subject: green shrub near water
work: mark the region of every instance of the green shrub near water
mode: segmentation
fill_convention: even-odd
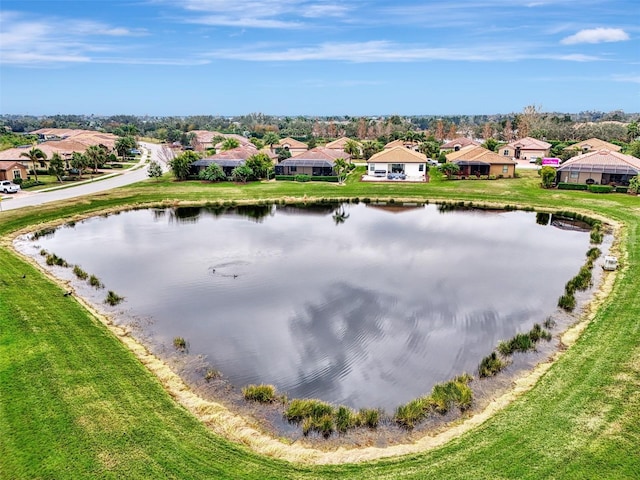
[[[174,337],[173,342],[174,348],[181,351],[185,351],[187,348],[187,344],[186,340],[182,337],[178,336],[179,337]]]
[[[573,293],[566,293],[560,297],[559,296],[558,302],[558,306],[566,311],[571,312],[575,309],[576,303],[575,297]]]
[[[478,373],[481,378],[493,376],[505,368],[507,364],[497,356],[495,351],[488,356],[482,359],[478,368]]]
[[[344,406],[340,406],[335,413],[335,426],[337,431],[341,433],[345,433],[349,429],[355,426],[359,423],[359,419],[355,413],[349,408]]]
[[[118,305],[120,303],[125,299],[121,296],[110,290],[109,290],[106,297],[104,301],[104,303],[108,304],[112,306]]]
[[[358,411],[358,424],[364,426],[371,428],[376,428],[379,423],[381,414],[380,410],[376,409],[371,409],[363,408]]]
[[[243,388],[242,391],[243,395],[246,400],[259,402],[260,403],[270,403],[276,400],[276,388],[272,385],[268,385],[262,384],[260,385],[249,385]]]
[[[63,259],[55,254],[48,254],[46,258],[46,264],[50,266],[54,265],[64,267],[68,267],[68,263]]]
[[[285,412],[286,419],[291,422],[299,422],[306,418],[318,419],[324,415],[332,415],[334,411],[334,407],[327,403],[316,399],[294,399],[289,404]]]
[[[104,284],[99,280],[99,278],[92,274],[90,276],[88,281],[89,285],[97,289],[99,289],[104,288]]]
[[[78,265],[74,265],[73,272],[76,276],[78,278],[81,280],[85,280],[88,278],[88,274]]]

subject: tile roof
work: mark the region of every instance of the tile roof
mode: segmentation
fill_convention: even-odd
[[[294,139],[290,137],[286,137],[286,138],[280,140],[279,143],[280,146],[289,146],[289,148],[300,149],[307,149],[308,145],[307,144]]]
[[[345,146],[348,141],[353,140],[347,137],[342,137],[338,139],[328,143],[325,146],[325,148],[338,149],[344,149]],[[360,143],[356,140],[354,140],[358,143]]]
[[[586,140],[569,146],[564,149],[567,150],[582,150],[586,148],[590,151],[595,151],[605,149],[611,151],[620,151],[622,147],[596,138],[591,138]]]
[[[222,151],[221,152],[206,158],[206,160],[245,160],[250,157],[258,153],[258,150],[251,144],[247,145],[242,145],[233,149]]]
[[[481,162],[491,164],[502,165],[506,164],[511,165],[517,164],[517,162],[509,157],[498,154],[480,146],[469,145],[457,151],[446,154],[447,161],[452,163],[461,162]]]
[[[552,145],[544,141],[540,140],[530,137],[523,137],[525,138],[518,139],[514,141],[509,143],[508,146],[512,148],[520,147],[521,150],[544,150],[548,149],[552,147]]]
[[[472,139],[465,137],[458,137],[440,146],[440,150],[453,149],[457,146],[464,147],[470,145],[480,146],[480,144]]]
[[[574,157],[563,163],[558,169],[558,171],[565,171],[589,166],[594,169],[610,167],[621,167],[640,172],[640,159],[630,155],[623,154],[619,152],[604,149],[585,153]]]
[[[407,148],[403,146],[396,146],[390,149],[386,149],[373,155],[366,163],[426,163],[427,159],[426,155]]]
[[[8,161],[0,161],[0,170],[4,171],[9,170],[15,166],[17,166],[16,165],[20,167],[25,168],[20,162],[10,160]]]
[[[350,156],[346,154],[342,150],[338,150],[324,147],[316,147],[312,149],[302,152],[290,158],[292,159],[303,160],[326,160],[332,162],[339,158],[342,158],[346,160],[350,160]]]

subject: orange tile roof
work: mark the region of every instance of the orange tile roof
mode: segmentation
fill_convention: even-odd
[[[426,163],[427,159],[426,155],[407,148],[403,146],[396,146],[390,149],[386,149],[373,155],[366,163]]]
[[[620,151],[622,147],[602,140],[597,138],[591,138],[586,140],[569,146],[564,149],[567,150],[582,150],[586,147],[590,151],[596,151],[604,149],[611,151]]]
[[[480,146],[480,144],[472,139],[465,137],[460,137],[452,140],[440,146],[441,150],[453,149],[457,146],[464,147],[470,145]]]
[[[447,153],[446,158],[448,162],[465,161],[479,161],[492,164],[502,165],[506,164],[515,165],[517,162],[510,158],[498,154],[480,146],[469,145],[459,150],[448,154]]]

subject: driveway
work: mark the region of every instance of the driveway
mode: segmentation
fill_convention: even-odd
[[[99,192],[138,182],[149,178],[145,161],[147,151],[151,153],[151,160],[157,161],[166,172],[168,168],[160,153],[163,146],[144,142],[139,144],[143,151],[140,162],[133,167],[122,172],[101,180],[88,180],[74,186],[54,187],[35,192],[23,191],[17,194],[3,195],[0,204],[0,210],[4,211],[42,204],[67,199],[74,198]]]

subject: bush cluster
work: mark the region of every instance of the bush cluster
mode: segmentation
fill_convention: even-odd
[[[430,415],[434,413],[444,414],[454,407],[458,407],[462,412],[471,406],[473,398],[473,394],[469,384],[472,380],[471,376],[467,374],[463,374],[450,381],[438,384],[434,386],[430,394],[413,400],[404,405],[399,406],[396,410],[394,417],[395,422],[399,425],[406,428],[411,429]]]
[[[249,385],[243,388],[242,391],[243,395],[246,400],[259,402],[260,403],[270,403],[276,400],[276,388],[272,385],[268,385],[262,384],[260,385]]]
[[[588,190],[588,185],[584,184],[580,184],[570,183],[560,182],[556,187],[560,190],[581,190],[585,191]]]
[[[305,436],[315,431],[326,437],[330,436],[334,431],[344,433],[348,430],[355,427],[364,426],[371,428],[376,428],[380,422],[381,411],[374,409],[361,409],[358,413],[345,406],[334,407],[328,403],[314,399],[294,399],[289,404],[283,416],[290,422],[302,423],[302,431]]]
[[[105,299],[104,302],[105,303],[109,305],[113,306],[117,305],[123,301],[124,301],[124,297],[121,296],[110,290],[109,290]]]
[[[592,193],[610,193],[613,191],[613,187],[609,185],[588,185],[588,191]]]

